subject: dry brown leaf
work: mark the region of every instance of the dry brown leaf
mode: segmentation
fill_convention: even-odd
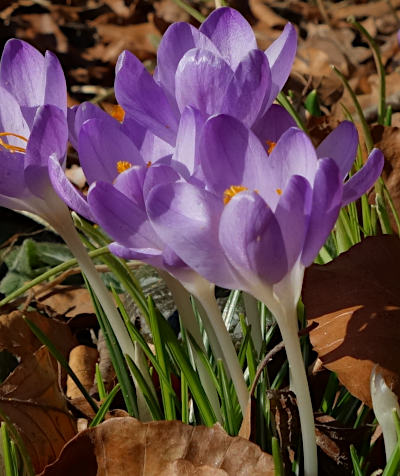
[[[63,315],[69,318],[71,318],[79,314],[90,314],[95,312],[93,306],[89,293],[86,288],[68,285],[59,285],[55,286],[44,294],[37,293],[37,301],[54,309],[59,315]]]
[[[340,5],[334,4],[334,6],[329,10],[329,14],[335,19],[345,19],[350,16],[354,16],[357,18],[371,16],[375,17],[379,17],[385,14],[392,14],[391,10],[391,6],[395,8],[400,7],[400,0],[391,0],[390,4],[385,0],[379,0],[379,1],[354,4],[354,3],[349,5],[347,2],[344,2]]]
[[[274,476],[274,470],[272,456],[264,452],[256,445],[240,437],[229,437],[218,424],[210,428],[202,426],[193,427],[177,421],[161,421],[146,423],[128,417],[126,418],[113,418],[92,429],[82,432],[66,445],[57,461],[45,469],[41,476],[69,476],[76,473],[77,468],[86,476],[104,476],[108,475],[119,476],[133,475],[160,476]]]
[[[350,445],[353,444],[356,448],[360,448],[362,444],[368,436],[370,431],[366,426],[357,428],[347,427],[334,419],[333,417],[326,415],[320,415],[316,417],[316,436],[318,447],[321,449],[319,465],[320,469],[320,476],[339,476],[352,473],[353,466],[350,453]]]
[[[389,191],[397,212],[400,213],[400,127],[379,126],[379,125],[372,128],[372,135],[376,146],[383,152],[385,159],[385,163],[382,176]],[[396,227],[393,219],[391,224]]]
[[[54,319],[45,317],[35,311],[29,312],[14,311],[6,315],[1,315],[0,322],[0,350],[6,350],[15,355],[23,359],[27,356],[30,356],[42,345],[30,330],[23,317],[25,317],[32,321],[50,340],[59,351],[67,358],[70,351],[77,343],[68,326],[64,323]]]
[[[55,460],[63,447],[76,433],[75,423],[67,409],[65,397],[59,388],[57,364],[45,347],[41,347],[30,358],[26,358],[7,378],[0,386],[0,407],[15,426],[19,432],[31,457],[32,463],[36,472],[42,471],[45,466]]]
[[[313,265],[306,271],[303,289],[303,300],[306,308],[308,323],[317,322],[318,326],[310,332],[311,343],[325,367],[337,373],[339,379],[352,394],[371,407],[370,385],[369,383],[371,370],[376,363],[387,384],[400,397],[400,360],[398,356],[400,340],[400,241],[396,236],[386,235],[368,238],[326,265]]]
[[[97,31],[103,43],[108,44],[103,50],[99,50],[100,54],[94,56],[95,59],[100,59],[104,62],[110,62],[115,63],[120,53],[126,49],[131,51],[137,55],[142,60],[153,57],[156,52],[156,45],[151,38],[160,38],[160,34],[154,25],[150,23],[144,23],[140,24],[123,26],[110,24],[97,25]],[[93,59],[93,49],[91,49],[91,55],[90,59]]]
[[[69,364],[72,369],[86,390],[89,391],[93,387],[95,372],[95,365],[98,360],[98,353],[97,349],[83,345],[80,345],[71,350],[69,358]],[[70,399],[79,398],[82,396],[81,390],[77,386],[75,382],[68,375],[67,382],[67,389],[66,394]]]
[[[256,17],[263,25],[263,27],[267,26],[268,27],[285,26],[287,22],[284,18],[275,13],[273,9],[268,6],[263,0],[250,0],[249,4],[252,11]],[[257,26],[260,28],[260,25]]]

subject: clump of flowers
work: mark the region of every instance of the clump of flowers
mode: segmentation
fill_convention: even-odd
[[[313,413],[298,337],[297,307],[303,280],[304,269],[312,263],[336,222],[341,208],[364,194],[381,174],[384,158],[379,150],[373,150],[364,166],[346,181],[358,147],[358,136],[354,125],[345,121],[315,149],[307,135],[295,127],[285,111],[272,103],[288,78],[296,50],[296,33],[290,23],[265,53],[259,50],[251,27],[237,11],[222,7],[211,14],[198,30],[187,23],[177,23],[168,29],[159,47],[157,67],[153,77],[130,52],[123,52],[117,63],[115,86],[116,98],[126,113],[122,123],[89,103],[66,112],[64,77],[54,55],[42,56],[23,42],[13,41],[6,46],[0,67],[1,122],[0,157],[4,164],[0,177],[0,203],[11,208],[28,210],[42,216],[57,229],[77,254],[114,325],[124,352],[133,355],[132,345],[120,320],[72,231],[67,209],[60,199],[86,218],[99,224],[114,241],[109,249],[119,257],[144,261],[161,270],[166,279],[175,278],[199,301],[205,312],[202,317],[216,357],[222,358],[233,381],[243,413],[247,404],[248,394],[242,371],[214,298],[214,285],[245,291],[264,303],[276,318],[286,347],[292,386],[297,398],[302,426],[306,476],[317,474],[316,446]],[[63,174],[67,140],[67,123],[71,142],[78,151],[82,167],[90,187],[87,198],[76,190]],[[185,324],[197,333],[192,320],[186,318]]]

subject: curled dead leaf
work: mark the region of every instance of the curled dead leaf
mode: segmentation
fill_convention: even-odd
[[[400,240],[395,236],[383,235],[368,238],[326,265],[313,265],[306,271],[303,289],[303,299],[306,309],[308,322],[316,321],[319,325],[310,332],[311,343],[325,367],[335,372],[342,384],[355,396],[371,407],[370,382],[371,369],[376,363],[379,372],[383,375],[388,386],[399,398],[400,394],[400,361],[398,357],[400,341]]]
[[[75,346],[70,352],[69,361],[70,366],[80,381],[87,391],[90,391],[94,382],[95,370],[95,366],[98,359],[98,350],[84,345]],[[67,389],[66,393],[68,397],[72,399],[81,397],[82,393],[70,376],[67,377]]]
[[[40,472],[48,464],[55,460],[63,447],[76,433],[75,423],[67,409],[65,398],[59,387],[57,364],[45,347],[41,347],[30,358],[26,358],[7,378],[0,386],[0,409],[10,420],[18,430],[30,455],[35,472]]]
[[[127,417],[111,419],[94,428],[83,431],[65,446],[58,460],[44,470],[41,476],[69,476],[76,473],[77,468],[86,476],[121,476],[141,474],[148,476],[249,476],[274,476],[274,471],[272,456],[264,452],[256,445],[240,437],[229,437],[218,424],[210,428],[202,426],[193,427],[177,421],[159,421],[143,423],[133,418]]]
[[[23,318],[25,317],[34,323],[49,339],[62,354],[67,357],[70,351],[77,343],[68,326],[64,323],[55,319],[48,318],[35,311],[29,312],[14,311],[5,315],[1,315],[0,324],[0,350],[6,350],[15,355],[24,359],[25,356],[30,356],[42,345],[30,330]]]

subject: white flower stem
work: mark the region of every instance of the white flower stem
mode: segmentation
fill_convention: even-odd
[[[382,429],[384,440],[386,460],[388,462],[398,443],[397,440],[397,435],[394,417],[394,411],[400,416],[400,409],[397,397],[387,385],[382,375],[377,370],[375,365],[371,373],[370,382],[371,395],[374,413]]]
[[[278,312],[275,310],[274,314],[278,323],[284,344],[289,365],[291,387],[295,394],[299,411],[303,446],[304,462],[304,476],[318,476],[317,450],[315,432],[314,416],[305,368],[298,335],[297,313],[296,308],[288,309],[278,306]]]
[[[85,274],[105,313],[121,349],[123,355],[127,355],[137,364],[139,368],[142,368],[142,359],[138,359],[134,344],[131,339],[123,321],[109,292],[96,269],[79,237],[79,236],[73,224],[72,219],[67,209],[67,213],[56,221],[49,219],[50,223],[62,237],[77,260],[82,270]],[[140,388],[137,384],[136,379],[132,376],[135,383],[139,416],[142,421],[147,421],[152,420],[151,415]],[[142,372],[144,379],[149,380],[147,371]],[[150,389],[152,385],[150,380],[150,387]]]
[[[238,399],[243,415],[244,415],[247,407],[249,395],[248,389],[244,379],[244,376],[230,335],[226,327],[216,300],[214,294],[214,285],[204,280],[202,284],[193,285],[190,291],[199,302],[204,311],[201,315],[204,327],[206,331],[215,357],[222,360],[227,371],[231,378],[237,394]]]
[[[251,325],[251,334],[252,340],[258,357],[260,354],[262,345],[261,326],[261,319],[260,314],[258,308],[258,302],[256,298],[246,292],[242,292],[242,295],[245,307],[246,312],[246,316],[248,324]]]
[[[171,292],[184,327],[191,335],[198,346],[205,352],[205,348],[200,330],[199,324],[193,310],[190,300],[190,295],[180,282],[168,273],[160,269],[158,274],[163,278]],[[218,421],[222,424],[222,416],[217,391],[210,375],[208,371],[201,360],[198,356],[196,350],[191,347],[196,366],[198,370],[200,380]]]

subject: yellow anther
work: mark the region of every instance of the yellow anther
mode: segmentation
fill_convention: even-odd
[[[275,147],[276,146],[276,142],[271,141],[267,140],[265,141],[268,146],[268,151],[267,149],[268,154],[272,154],[271,153]]]
[[[0,146],[1,146],[13,153],[14,152],[18,152],[23,153],[27,152],[25,148],[5,143],[1,138],[0,139]],[[0,136],[1,137],[8,136],[10,136],[15,137],[25,142],[28,142],[28,139],[20,135],[10,132],[2,132],[1,131]]]
[[[121,173],[127,170],[132,167],[132,164],[130,162],[126,161],[118,161],[117,164],[117,169],[118,173]]]
[[[243,191],[248,190],[248,188],[240,185],[232,185],[232,186],[224,191],[224,196],[223,201],[225,205],[237,194]]]
[[[122,122],[124,118],[125,114],[125,112],[123,108],[119,105],[113,105],[111,111],[111,116],[120,122]]]
[[[151,160],[150,162],[149,160],[146,164],[147,168],[149,168],[152,164]]]
[[[282,195],[282,189],[278,188],[277,187],[276,192],[278,195]]]

